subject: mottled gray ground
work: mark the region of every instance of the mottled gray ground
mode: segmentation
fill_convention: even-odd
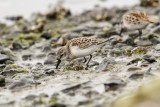
[[[15,25],[9,27],[2,24],[0,24],[1,28],[0,35],[1,39],[0,44],[0,106],[13,107],[47,107],[45,106],[55,107],[110,107],[112,103],[119,97],[127,93],[131,93],[137,90],[143,83],[147,83],[155,78],[159,78],[160,62],[160,25],[159,23],[160,7],[150,7],[148,8],[136,6],[132,9],[138,9],[144,11],[151,16],[155,16],[152,19],[156,22],[147,26],[143,31],[142,39],[139,39],[137,31],[125,31],[122,35],[122,37],[119,36],[119,24],[121,15],[132,8],[129,8],[119,9],[115,7],[111,9],[99,8],[99,7],[89,11],[87,11],[77,16],[72,16],[69,10],[63,9],[61,8],[45,14],[38,13],[33,16],[33,21],[29,22],[23,19],[17,19],[17,17],[11,18],[15,20]],[[65,45],[67,41],[76,37],[115,38],[110,41],[104,46],[93,53],[93,59],[91,60],[89,69],[85,71],[85,65],[82,57],[71,62],[63,61],[59,67],[59,69],[55,69],[56,61],[56,52],[61,46]]]

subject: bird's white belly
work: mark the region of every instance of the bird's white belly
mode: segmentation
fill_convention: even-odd
[[[72,46],[71,49],[72,54],[77,57],[81,57],[86,56],[91,54],[95,51],[96,51],[98,47],[96,46],[92,46],[88,48],[84,49],[81,49],[76,46]]]
[[[129,24],[124,22],[124,27],[128,29],[129,30],[133,30],[142,29],[148,24],[138,24],[140,25]]]

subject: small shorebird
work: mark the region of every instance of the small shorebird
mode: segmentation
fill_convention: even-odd
[[[153,22],[149,20],[148,16],[143,12],[138,10],[132,10],[124,14],[121,21],[121,24],[120,37],[125,27],[127,30],[138,30],[139,32],[139,37],[141,38],[142,33],[142,29],[146,27],[149,23],[153,23]]]
[[[109,39],[103,39],[91,38],[85,37],[81,37],[79,38],[75,38],[68,41],[66,45],[59,49],[57,53],[57,57],[58,63],[57,61],[56,69],[58,68],[59,64],[60,64],[62,59],[68,60],[72,60],[80,57],[84,57],[84,61],[85,59],[84,64],[87,61],[86,66],[88,69],[88,65],[92,57],[92,55],[91,54],[96,51],[99,47],[103,46],[105,43],[106,42],[112,39],[113,38]],[[89,57],[88,61],[86,60],[85,56],[87,56],[90,55],[90,59]]]

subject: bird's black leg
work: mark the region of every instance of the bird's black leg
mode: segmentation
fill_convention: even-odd
[[[121,35],[124,30],[121,26],[121,29],[119,35],[119,36],[123,36]]]
[[[121,25],[123,25],[123,21],[121,21],[120,24],[120,29],[121,27],[120,31],[119,36],[123,36],[121,35],[124,30],[123,26]]]
[[[84,56],[84,62],[83,62],[84,64],[87,60]]]
[[[87,63],[86,64],[86,69],[88,69],[88,65],[91,59],[92,59],[92,55],[90,53],[90,57]]]
[[[141,39],[142,32],[143,31],[139,29],[138,32],[139,30],[139,39]]]

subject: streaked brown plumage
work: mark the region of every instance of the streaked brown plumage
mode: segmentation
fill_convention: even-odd
[[[153,22],[149,20],[148,16],[143,12],[138,10],[132,10],[128,12],[123,15],[121,23],[121,27],[120,36],[123,30],[123,28],[127,28],[129,30],[139,30],[139,35],[140,37],[142,33],[142,29],[146,27],[149,23],[153,23]]]
[[[81,57],[86,57],[84,56],[90,55],[90,59],[88,61],[86,65],[87,65],[88,68],[88,64],[92,57],[91,53],[92,54],[94,52],[100,47],[104,45],[104,43],[112,39],[102,39],[94,38],[82,37],[80,38],[75,38],[71,40],[68,41],[67,44],[60,49],[58,50],[57,55],[57,59],[60,60],[64,57],[67,59],[65,60],[70,60]],[[58,68],[58,64],[59,65],[58,63],[56,68]]]

